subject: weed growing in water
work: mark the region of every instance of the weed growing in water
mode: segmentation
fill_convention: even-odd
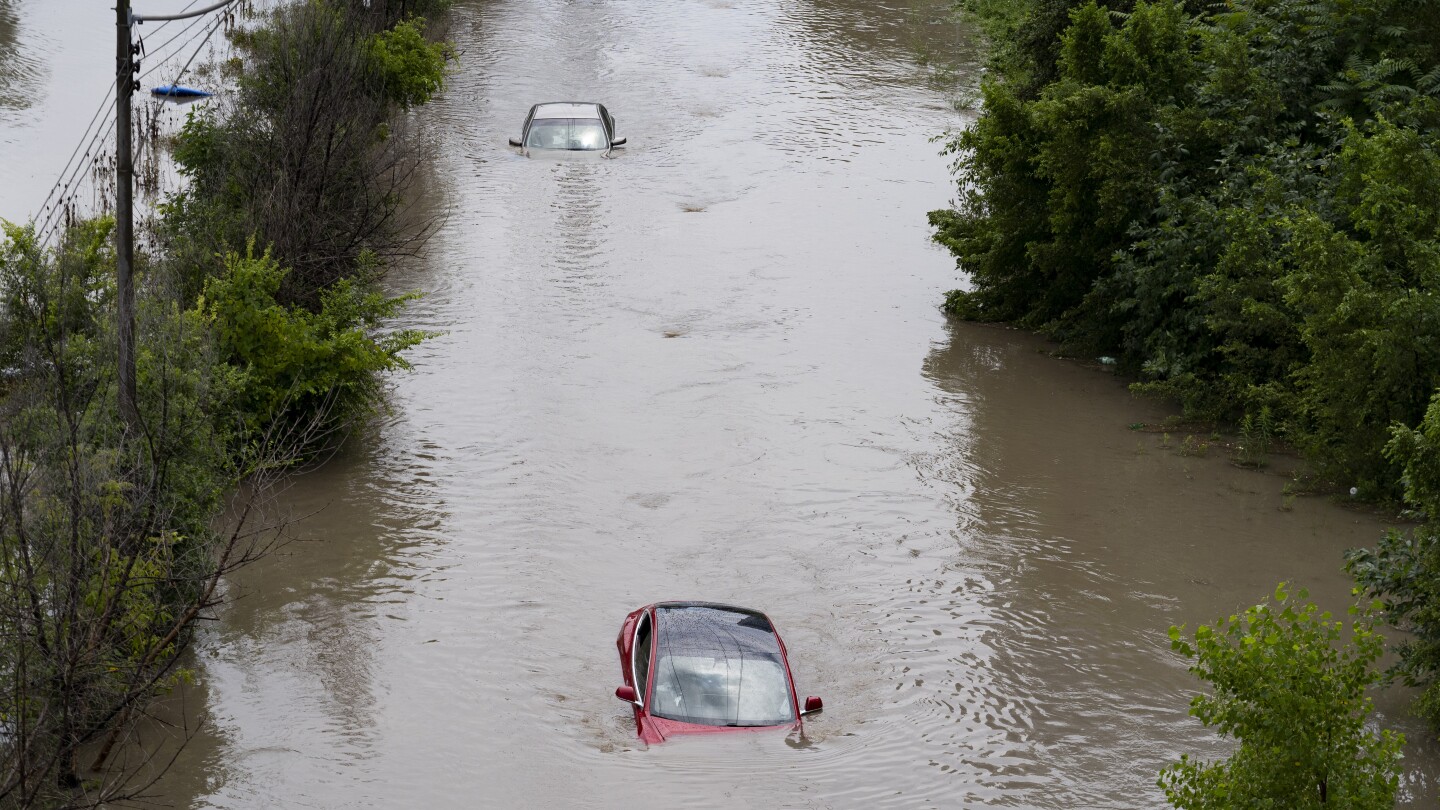
[[[1258,416],[1246,414],[1241,424],[1241,436],[1239,446],[1231,461],[1242,467],[1258,468],[1267,465],[1266,457],[1269,453],[1273,434],[1273,422],[1270,409],[1266,406],[1260,409]]]

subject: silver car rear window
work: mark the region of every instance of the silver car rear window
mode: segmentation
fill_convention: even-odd
[[[534,149],[549,149],[579,151],[603,150],[609,147],[608,137],[600,120],[591,118],[547,118],[533,120],[526,138],[525,146]]]

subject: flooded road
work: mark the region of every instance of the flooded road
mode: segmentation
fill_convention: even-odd
[[[1155,774],[1183,751],[1216,757],[1226,750],[1185,711],[1198,684],[1168,650],[1167,626],[1206,621],[1262,599],[1283,578],[1307,585],[1330,608],[1345,606],[1341,550],[1377,540],[1383,523],[1314,498],[1285,502],[1282,477],[1233,468],[1221,452],[1185,456],[1162,437],[1126,428],[1166,416],[1105,374],[1049,357],[1042,342],[1008,330],[948,322],[936,307],[956,278],[950,254],[929,243],[924,214],[952,196],[946,161],[929,138],[966,122],[950,103],[966,68],[963,34],[935,2],[875,4],[857,0],[685,0],[657,5],[604,0],[460,0],[451,32],[464,56],[447,93],[416,120],[437,148],[427,202],[445,218],[424,260],[392,277],[395,288],[423,290],[406,324],[443,333],[414,352],[415,372],[395,378],[391,413],[284,494],[283,509],[304,516],[292,543],[230,584],[231,603],[203,636],[183,710],[203,726],[158,788],[166,801],[189,808],[449,807],[1142,808],[1164,806]],[[679,740],[646,750],[637,742],[628,708],[611,695],[620,682],[613,637],[628,610],[661,599],[710,599],[765,609],[785,636],[800,692],[826,699],[804,733]],[[608,104],[630,146],[615,160],[530,161],[504,147],[532,102],[590,98]],[[1404,807],[1434,804],[1440,752],[1403,713],[1403,695],[1385,694],[1381,720],[1410,732]],[[959,52],[961,76],[923,64]]]

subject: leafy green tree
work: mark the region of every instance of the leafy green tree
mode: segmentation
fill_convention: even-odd
[[[1380,599],[1387,622],[1408,634],[1399,643],[1397,649],[1399,659],[1388,671],[1388,676],[1421,690],[1412,707],[1414,712],[1429,723],[1432,730],[1440,730],[1440,684],[1436,681],[1440,670],[1440,532],[1432,525],[1406,532],[1389,530],[1374,549],[1356,549],[1347,553],[1347,568],[1367,595]]]
[[[1059,37],[1053,81],[1030,101],[1017,83],[995,80],[981,86],[986,115],[949,144],[958,172],[967,177],[957,209],[931,213],[937,240],[953,249],[977,285],[974,296],[952,296],[952,309],[962,309],[968,317],[1009,320],[1065,332],[1092,345],[1105,341],[1120,325],[1107,304],[1089,299],[1095,283],[1109,274],[1116,250],[1125,244],[1132,222],[1153,206],[1157,180],[1153,121],[1159,108],[1173,107],[1188,85],[1179,78],[1193,72],[1192,45],[1179,4],[1139,2],[1117,29],[1106,10],[1092,1],[1067,11],[1071,23]]]
[[[241,54],[238,90],[230,102],[193,113],[175,138],[174,156],[187,185],[163,204],[161,228],[167,252],[176,259],[184,295],[198,295],[206,277],[223,271],[219,258],[255,239],[289,269],[280,293],[282,300],[319,310],[321,291],[355,273],[362,256],[373,255],[385,261],[414,254],[430,227],[426,217],[402,217],[424,155],[418,143],[392,124],[399,111],[426,102],[441,88],[452,50],[448,44],[425,40],[423,20],[411,18],[377,30],[381,5],[317,0],[285,5],[269,14],[265,25],[233,34]]]
[[[233,450],[225,431],[230,421],[228,375],[211,362],[210,337],[171,303],[143,284],[137,296],[137,394],[142,418],[140,436],[120,425],[114,403],[113,261],[107,220],[67,228],[55,249],[41,247],[31,229],[8,227],[0,251],[0,349],[6,374],[0,412],[0,688],[0,803],[7,807],[94,806],[134,794],[126,773],[98,773],[82,787],[82,778],[102,769],[116,745],[153,697],[187,677],[178,660],[198,614],[211,603],[221,576],[247,557],[242,534],[221,535],[223,494],[254,468]]]
[[[429,42],[424,36],[425,22],[422,18],[412,18],[396,24],[393,28],[371,35],[368,44],[370,58],[381,77],[387,97],[396,104],[405,109],[427,103],[443,86],[448,62],[453,58],[454,50],[447,42]]]
[[[429,99],[440,88],[449,49],[424,40],[417,12],[443,10],[449,0],[398,0],[361,4],[316,0],[289,5],[234,36],[248,58],[233,106],[192,117],[176,141],[175,156],[191,183],[162,207],[159,240],[167,251],[137,257],[137,398],[139,427],[121,424],[115,411],[114,260],[109,219],[65,227],[54,249],[37,242],[34,231],[0,222],[0,646],[0,805],[7,807],[109,807],[139,800],[154,778],[151,759],[114,756],[154,698],[188,678],[182,656],[198,619],[218,602],[221,580],[263,553],[276,527],[256,527],[257,505],[278,473],[380,403],[380,373],[407,366],[401,353],[426,335],[384,328],[410,297],[379,293],[380,254],[395,255],[414,243],[394,221],[419,158],[388,125],[399,111]],[[233,250],[258,238],[306,266],[302,279],[271,256]]]
[[[1433,521],[1440,518],[1440,390],[1431,399],[1424,418],[1419,426],[1413,429],[1400,425],[1393,427],[1391,440],[1386,447],[1387,456],[1402,468],[1402,480],[1405,485],[1405,500],[1418,508]]]
[[[1297,438],[1312,460],[1332,478],[1349,481],[1368,496],[1396,496],[1401,472],[1382,452],[1394,425],[1417,425],[1440,382],[1440,199],[1440,155],[1424,133],[1383,117],[1358,125],[1347,125],[1333,169],[1337,183],[1333,206],[1340,224],[1327,224],[1318,213],[1298,218],[1287,250],[1293,257],[1293,270],[1282,283],[1309,360],[1295,373],[1297,422],[1303,429]],[[1427,117],[1436,103],[1426,100],[1413,111],[1414,118]]]
[[[1171,648],[1193,662],[1189,671],[1210,684],[1214,692],[1193,698],[1190,713],[1223,735],[1239,741],[1235,753],[1223,761],[1205,762],[1185,756],[1162,771],[1159,782],[1172,806],[1186,810],[1219,810],[1223,808],[1285,808],[1289,810],[1335,806],[1358,810],[1388,810],[1394,806],[1403,736],[1384,729],[1377,734],[1366,728],[1372,705],[1366,691],[1381,678],[1374,667],[1384,643],[1373,627],[1373,608],[1356,605],[1347,639],[1343,622],[1309,602],[1306,590],[1291,592],[1283,583],[1275,590],[1274,599],[1196,629],[1192,640],[1184,638],[1183,627],[1170,628]]]

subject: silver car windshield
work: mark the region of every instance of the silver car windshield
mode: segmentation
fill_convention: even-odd
[[[659,609],[656,622],[659,634],[651,714],[678,721],[715,726],[767,726],[791,723],[795,719],[788,679],[774,631],[762,616],[699,605]]]
[[[580,151],[608,149],[609,143],[604,129],[599,119],[552,118],[532,120],[525,144],[527,148],[548,149]]]

